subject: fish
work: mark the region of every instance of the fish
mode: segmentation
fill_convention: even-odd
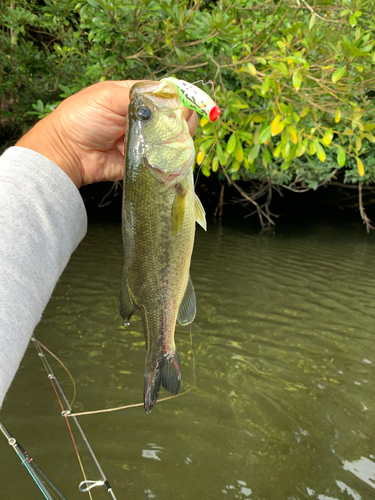
[[[194,191],[193,167],[195,160],[194,144],[186,120],[188,110],[180,101],[176,87],[168,82],[160,87],[160,82],[144,81],[136,84],[131,88],[125,142],[125,165],[122,213],[122,229],[124,260],[120,294],[120,313],[126,325],[136,310],[141,312],[146,348],[144,380],[144,409],[149,414],[156,403],[161,385],[172,395],[178,394],[181,383],[181,370],[174,337],[176,321],[183,325],[188,325],[194,320],[196,313],[196,297],[190,274],[190,267],[194,241],[196,220],[206,231],[206,221],[204,208]]]

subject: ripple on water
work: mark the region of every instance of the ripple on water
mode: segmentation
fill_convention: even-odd
[[[296,499],[341,500],[345,498],[368,500],[375,495],[374,416],[375,347],[374,338],[375,273],[374,264],[375,238],[352,228],[324,226],[278,230],[273,235],[255,234],[243,228],[212,227],[205,235],[198,228],[192,266],[192,275],[198,302],[197,317],[192,327],[197,388],[182,397],[158,404],[150,416],[137,408],[125,411],[82,418],[82,424],[119,498],[192,499],[240,499],[273,500]],[[136,315],[126,329],[117,311],[122,264],[121,226],[92,226],[64,272],[37,330],[37,336],[65,361],[76,380],[78,389],[76,411],[136,403],[142,400],[145,347],[140,316]],[[30,348],[3,408],[3,420],[15,422],[11,430],[47,460],[64,465],[61,473],[73,492],[78,481],[73,455],[54,400],[34,353]],[[183,390],[193,386],[194,377],[189,328],[177,326],[176,341],[182,366]],[[24,473],[6,461],[8,449],[0,453],[0,465],[8,476]],[[12,498],[7,482],[1,485],[4,497]],[[64,372],[59,373],[68,392],[71,388]],[[40,426],[39,408],[47,417]],[[29,488],[22,495],[33,500]],[[25,401],[28,409],[27,419],[23,418]],[[57,446],[61,452],[61,461],[54,452]]]

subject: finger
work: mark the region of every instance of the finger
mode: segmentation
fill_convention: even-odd
[[[106,94],[106,105],[109,109],[117,114],[122,116],[126,116],[128,110],[129,102],[129,96],[132,86],[143,80],[124,80],[120,81],[109,81],[101,82],[97,84],[92,86],[92,88],[97,87],[95,91],[101,87],[106,90],[110,94]]]
[[[194,136],[196,129],[198,125],[198,116],[196,112],[189,109],[188,114],[186,119],[189,129],[191,136]]]

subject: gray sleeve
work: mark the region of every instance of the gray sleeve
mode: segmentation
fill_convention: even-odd
[[[86,234],[87,226],[87,218],[84,204],[77,188],[68,176],[54,163],[37,152],[21,147],[11,147],[0,157],[0,406],[18,368],[34,329],[37,324],[58,280],[72,253]]]

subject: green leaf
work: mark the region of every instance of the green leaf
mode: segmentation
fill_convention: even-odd
[[[356,17],[355,14],[352,14],[349,19],[350,25],[353,27],[355,27],[358,21],[357,15]]]
[[[218,169],[219,165],[219,161],[218,156],[215,156],[212,161],[212,163],[211,168],[213,172],[216,172]]]
[[[210,175],[210,171],[207,165],[203,165],[201,169],[201,172],[207,177],[211,176]]]
[[[262,84],[261,89],[261,93],[264,97],[266,95],[270,87],[271,83],[271,79],[268,77],[266,77]]]
[[[288,160],[290,161],[284,161],[281,165],[281,169],[283,170],[287,170],[290,166],[292,162],[292,160]]]
[[[340,167],[342,167],[345,165],[346,161],[346,153],[344,149],[340,146],[338,149],[337,158],[337,162]]]
[[[346,70],[346,66],[342,66],[342,67],[336,70],[332,75],[332,81],[333,83],[337,83],[343,76],[344,75]]]
[[[145,43],[144,44],[144,48],[149,55],[153,55],[154,53],[152,48],[149,44]]]
[[[232,133],[227,143],[226,150],[227,153],[232,154],[236,147],[236,142],[237,142],[235,133]]]
[[[316,15],[314,12],[311,16],[309,24],[309,28],[310,32],[313,27],[316,21]]]
[[[258,157],[260,149],[260,145],[257,145],[253,147],[250,152],[247,159],[248,159],[249,163],[255,162],[253,161]]]
[[[271,136],[271,125],[269,125],[261,131],[259,135],[259,143],[262,144],[268,140]]]
[[[220,165],[225,166],[227,162],[226,156],[225,156],[221,146],[219,142],[218,141],[216,148],[217,155],[220,163]]]
[[[264,160],[267,165],[270,164],[271,160],[271,157],[269,149],[266,146],[264,149],[264,155],[263,153]]]

